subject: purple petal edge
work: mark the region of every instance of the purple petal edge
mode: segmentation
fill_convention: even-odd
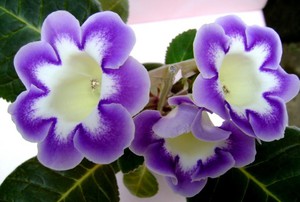
[[[37,157],[40,162],[47,167],[48,167],[55,170],[66,170],[71,169],[75,167],[82,161],[83,157],[82,155],[74,146],[73,140],[74,132],[68,135],[69,136],[65,139],[59,139],[57,135],[55,133],[55,125],[54,123],[52,127],[51,127],[47,136],[43,141],[38,144],[38,153]]]
[[[198,67],[203,77],[207,79],[217,76],[218,67],[216,62],[218,58],[215,58],[221,54],[216,54],[216,52],[221,52],[225,54],[228,50],[229,46],[229,38],[225,34],[224,30],[220,25],[216,24],[208,24],[201,27],[198,31],[195,38],[193,46],[194,48],[194,57],[196,61]]]
[[[204,79],[200,73],[194,82],[193,87],[193,97],[195,104],[199,106],[199,107],[203,107],[209,110],[213,111],[224,119],[229,119],[229,115],[226,107],[225,106],[225,101],[221,93],[218,88],[218,84],[217,82],[218,78],[216,77],[209,79]]]
[[[11,114],[13,122],[14,122],[18,130],[23,137],[25,139],[32,142],[39,142],[43,140],[47,135],[50,128],[54,121],[54,119],[43,119],[35,116],[35,109],[33,109],[34,102],[41,97],[44,96],[44,92],[32,85],[29,90],[23,92],[19,95],[14,103],[9,106],[8,111]]]
[[[152,130],[152,126],[161,118],[161,116],[159,112],[155,110],[146,110],[134,117],[135,129],[135,136],[130,147],[130,150],[134,152],[135,154],[139,155],[143,155],[146,151],[148,146],[155,142],[159,141],[160,138],[156,136]]]
[[[135,43],[135,35],[132,29],[122,21],[122,19],[115,13],[108,11],[100,12],[92,15],[86,20],[82,26],[82,39],[83,47],[90,40],[93,38],[105,46],[105,49],[103,53],[103,57],[101,67],[111,69],[116,69],[120,67],[127,59]]]
[[[112,162],[119,158],[123,153],[124,149],[128,147],[133,139],[134,133],[134,124],[131,116],[125,108],[118,104],[110,104],[108,105],[99,105],[99,114],[100,120],[96,129],[91,129],[84,125],[85,124],[80,124],[77,129],[76,133],[74,137],[74,142],[75,148],[79,151],[89,160],[99,164],[107,164]]]
[[[227,147],[222,149],[229,151],[233,157],[235,161],[235,163],[234,167],[242,167],[254,162],[255,158],[256,152],[255,138],[249,136],[244,133],[236,126],[232,122],[228,121],[226,121],[222,124],[221,128],[223,129],[231,132],[231,134],[229,138],[226,142],[227,142]]]
[[[207,182],[207,178],[195,181],[192,181],[189,176],[184,176],[184,174],[182,174],[177,177],[177,183],[174,183],[174,179],[170,177],[167,177],[166,179],[169,185],[175,193],[177,193],[182,195],[186,197],[192,197],[199,193],[205,186]]]
[[[104,72],[113,78],[116,86],[117,86],[117,92],[108,96],[108,97],[100,101],[104,104],[115,103],[119,103],[127,109],[131,115],[134,115],[141,111],[149,101],[150,83],[150,79],[148,73],[145,68],[145,67],[132,57],[129,57],[123,65],[118,69],[104,69]]]
[[[79,48],[81,48],[81,30],[79,22],[72,14],[66,11],[65,11],[59,10],[61,11],[56,11],[48,15],[44,21],[42,26],[41,33],[41,40],[46,42],[50,44],[55,50],[58,55],[57,43],[59,43],[62,39],[66,39],[73,42]]]

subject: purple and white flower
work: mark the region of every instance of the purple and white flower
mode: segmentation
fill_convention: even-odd
[[[150,82],[146,69],[133,58],[128,56],[135,42],[134,32],[113,12],[100,12],[89,17],[81,27],[76,18],[66,11],[52,12],[45,20],[41,30],[41,41],[33,42],[22,47],[15,56],[14,63],[16,70],[26,89],[9,108],[12,118],[23,137],[27,140],[38,143],[38,159],[46,166],[58,170],[63,170],[75,167],[84,157],[96,163],[110,163],[122,155],[124,148],[129,146],[134,136],[134,123],[132,117],[144,107],[148,101]]]
[[[201,73],[194,82],[193,91],[193,97],[197,105],[208,109],[216,113],[225,119],[230,119],[243,131],[249,135],[265,141],[270,141],[282,138],[284,134],[284,130],[288,122],[287,112],[285,103],[291,100],[299,91],[300,82],[297,76],[286,73],[279,64],[282,53],[282,48],[280,39],[276,32],[270,28],[254,26],[246,26],[238,17],[232,16],[220,18],[214,23],[205,25],[198,30],[194,43],[194,56],[198,67]]]
[[[230,121],[226,121],[219,127],[215,127],[210,120],[208,115],[204,108],[197,107],[188,97],[178,96],[169,99],[169,104],[176,106],[170,113],[162,117],[158,111],[150,110],[144,111],[135,117],[134,120],[136,127],[135,137],[130,148],[135,154],[144,156],[146,166],[152,171],[158,174],[165,176],[168,183],[175,192],[187,197],[195,196],[205,185],[208,178],[214,178],[220,176],[233,167],[241,167],[253,162],[256,154],[255,145],[255,139],[246,135],[240,130]]]

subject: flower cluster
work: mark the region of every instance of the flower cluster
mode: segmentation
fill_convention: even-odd
[[[51,14],[45,19],[41,31],[41,40],[27,44],[20,49],[14,59],[15,68],[26,89],[9,108],[12,118],[20,132],[26,140],[38,143],[38,159],[44,165],[56,170],[64,170],[72,168],[79,164],[84,157],[96,163],[103,164],[111,163],[122,155],[124,149],[128,147],[135,153],[145,157],[145,164],[151,171],[164,176],[172,189],[176,192],[188,197],[193,196],[203,189],[208,179],[218,177],[234,167],[242,167],[254,161],[256,152],[254,140],[272,141],[283,137],[288,120],[285,103],[292,99],[299,91],[300,85],[299,79],[294,75],[287,74],[279,65],[282,49],[279,37],[272,29],[258,26],[247,26],[237,17],[229,16],[218,19],[215,23],[205,25],[198,30],[194,43],[194,57],[200,73],[193,84],[193,91],[191,95],[169,97],[168,102],[173,109],[163,117],[158,110],[145,110],[136,116],[145,106],[149,100],[150,80],[146,70],[141,64],[129,55],[135,41],[134,33],[116,14],[107,11],[94,14],[87,19],[82,26],[69,12],[58,11]],[[221,126],[214,126],[207,114],[214,112],[224,119]]]
[[[279,65],[281,54],[281,43],[277,34],[270,28],[254,26],[246,26],[237,16],[229,16],[218,19],[215,23],[205,25],[198,30],[194,43],[194,57],[200,73],[193,84],[192,100],[186,97],[171,97],[168,104],[176,106],[169,114],[163,117],[156,111],[144,111],[135,118],[136,131],[134,140],[130,148],[138,155],[143,155],[147,166],[154,172],[165,176],[171,187],[174,191],[188,197],[195,195],[204,187],[208,178],[214,178],[223,174],[232,167],[242,167],[254,161],[255,155],[255,139],[266,141],[272,141],[283,137],[285,128],[288,121],[285,103],[292,99],[299,91],[300,82],[297,76],[288,74]],[[210,121],[207,114],[208,111],[218,114],[225,120],[220,127],[215,127]]]

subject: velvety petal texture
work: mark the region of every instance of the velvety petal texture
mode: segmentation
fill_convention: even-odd
[[[96,163],[100,164],[113,162],[123,154],[123,150],[130,145],[134,135],[134,124],[132,116],[138,113],[148,103],[150,86],[150,79],[144,66],[128,55],[135,44],[135,37],[131,28],[125,24],[117,14],[109,11],[97,13],[89,17],[82,27],[74,16],[65,11],[56,11],[47,16],[42,26],[41,35],[41,41],[29,43],[21,48],[16,55],[14,61],[15,68],[26,89],[9,108],[9,112],[19,131],[25,139],[38,143],[38,158],[43,165],[56,170],[64,170],[74,168],[84,157]]]
[[[203,189],[206,183],[208,178],[215,178],[223,174],[231,168],[236,167],[244,166],[254,161],[255,155],[255,139],[246,135],[231,122],[226,121],[219,127],[214,126],[209,119],[208,112],[203,108],[198,108],[188,96],[179,96],[170,98],[169,103],[173,103],[175,108],[165,116],[161,116],[158,111],[151,110],[147,110],[137,115],[134,119],[136,129],[135,133],[135,137],[130,148],[135,154],[144,156],[147,167],[152,171],[165,177],[170,186],[175,192],[187,197],[193,196]]]
[[[282,51],[281,41],[277,33],[271,28],[255,26],[248,26],[242,22],[242,20],[235,16],[226,16],[217,19],[215,23],[205,25],[199,29],[196,35],[194,43],[194,56],[198,67],[201,72],[194,82],[193,89],[193,98],[195,102],[199,107],[203,107],[219,115],[224,119],[233,121],[242,131],[248,135],[264,141],[272,141],[283,137],[284,130],[288,123],[288,119],[285,104],[299,93],[300,84],[298,76],[287,74],[279,64],[281,59]]]

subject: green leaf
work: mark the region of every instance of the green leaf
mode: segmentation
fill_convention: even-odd
[[[124,154],[118,159],[118,163],[119,167],[123,173],[127,173],[131,171],[132,171],[138,167],[143,164],[144,160],[145,159],[141,156],[138,156],[136,155],[127,148],[127,149],[124,150]]]
[[[124,174],[123,179],[124,184],[131,193],[136,196],[142,198],[151,197],[155,195],[158,191],[158,184],[155,177],[152,174],[146,167],[145,165],[141,165],[136,169],[135,170],[128,173]]]
[[[128,0],[99,0],[100,3],[103,10],[109,10],[114,12],[118,14],[122,19],[125,23],[127,22],[129,14],[129,5]]]
[[[216,202],[221,201],[229,201],[233,202],[248,201],[255,201],[259,202],[264,201],[270,202],[272,201],[283,202],[300,201],[300,194],[299,190],[300,184],[300,132],[299,128],[287,128],[285,132],[285,138],[280,140],[262,144],[257,146],[257,156],[255,162],[243,168],[237,169],[232,169],[224,175],[216,179],[209,179],[208,183],[200,193],[194,197],[188,199],[189,202],[204,201]]]
[[[17,168],[13,173],[8,176],[0,187],[0,201],[54,201],[58,202],[63,201],[102,201],[100,202],[109,201],[119,201],[119,196],[117,184],[114,172],[110,165],[98,165],[85,160],[84,160],[74,169],[66,171],[54,171],[41,165],[36,158],[32,158]]]
[[[169,48],[168,46],[166,55],[165,59],[165,63],[167,64],[170,64],[179,62],[193,58],[193,44],[196,33],[196,29],[191,29],[180,34],[173,39],[169,45]]]
[[[13,66],[13,60],[14,56],[20,47],[30,42],[40,40],[40,29],[43,21],[48,14],[57,10],[67,10],[73,14],[81,23],[90,15],[96,12],[100,11],[100,3],[94,0],[53,0],[49,1],[39,0],[31,1],[33,0],[2,0],[0,3],[0,74],[0,97],[1,97],[9,101],[14,101],[19,94],[25,89],[18,77]]]

